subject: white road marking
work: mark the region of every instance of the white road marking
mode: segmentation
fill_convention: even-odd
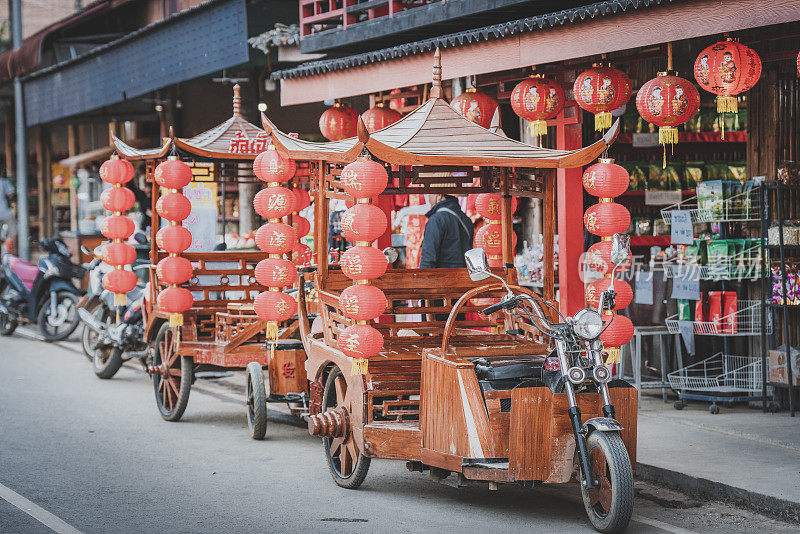
[[[15,507],[32,517],[58,534],[84,534],[76,529],[61,519],[0,483],[0,497]]]
[[[658,520],[636,514],[632,515],[632,521],[634,521],[658,528],[672,534],[697,534],[696,532],[669,524]]]

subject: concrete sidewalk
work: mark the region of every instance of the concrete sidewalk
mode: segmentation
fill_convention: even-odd
[[[637,477],[671,487],[700,497],[723,500],[796,521],[800,520],[800,417],[790,418],[786,412],[775,414],[764,413],[759,409],[722,407],[718,415],[709,414],[707,403],[693,402],[681,411],[675,410],[671,402],[663,403],[660,398],[644,396],[639,412],[638,426]]]

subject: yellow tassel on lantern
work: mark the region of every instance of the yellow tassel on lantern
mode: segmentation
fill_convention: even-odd
[[[276,340],[279,334],[279,330],[278,323],[274,321],[268,321],[265,330],[265,334],[268,339]]]
[[[353,359],[353,366],[351,370],[351,375],[359,375],[357,374],[366,375],[368,372],[368,359],[358,358]]]
[[[608,365],[620,363],[621,359],[621,348],[616,347],[606,349],[606,353],[608,354],[608,358],[607,358],[605,363]]]
[[[114,305],[117,306],[122,306],[126,305],[126,294],[122,293],[115,293],[114,296]]]
[[[182,313],[171,313],[169,317],[169,327],[176,327],[183,326],[184,322]]]
[[[529,127],[530,135],[533,137],[542,136],[547,134],[547,122],[544,120],[536,120],[530,122]]]
[[[607,112],[601,112],[595,115],[595,131],[601,131],[608,130],[612,125],[612,117],[611,113],[606,111]]]
[[[736,96],[718,96],[716,100],[717,100],[717,113],[738,113],[738,101]]]
[[[659,129],[659,144],[665,145],[668,144],[678,144],[678,131],[676,127],[672,126],[660,126]]]

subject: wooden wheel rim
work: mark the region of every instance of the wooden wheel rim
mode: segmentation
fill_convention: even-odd
[[[160,405],[168,412],[172,412],[176,407],[179,395],[181,378],[181,363],[177,348],[176,338],[172,329],[164,331],[164,337],[158,342],[154,365],[157,372],[153,375],[157,399]]]
[[[590,451],[590,459],[592,463],[592,469],[595,479],[600,482],[600,487],[587,490],[590,503],[596,514],[600,517],[605,517],[610,511],[612,502],[613,490],[608,465],[604,454],[599,446]]]
[[[326,452],[337,475],[344,479],[349,478],[353,473],[360,456],[360,452],[356,443],[353,433],[349,431],[349,421],[347,421],[348,429],[344,437],[334,438],[324,438]],[[341,373],[334,380],[335,405],[328,405],[327,409],[342,407],[346,409],[348,413],[351,411],[351,399],[348,395],[348,390],[345,378]]]

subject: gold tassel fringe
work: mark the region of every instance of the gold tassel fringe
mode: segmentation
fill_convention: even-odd
[[[529,123],[529,127],[530,135],[533,137],[547,135],[547,122],[543,120],[536,120]]]
[[[736,96],[717,96],[717,113],[738,113],[738,102]]]
[[[351,375],[359,375],[357,374],[366,375],[368,372],[368,359],[360,359],[356,358],[358,359],[353,359],[353,366],[351,370]]]
[[[114,305],[117,306],[124,306],[127,302],[126,298],[126,294],[122,293],[115,293],[114,296]]]
[[[602,112],[595,115],[595,131],[604,131],[609,129],[612,125],[612,116],[610,112]]]
[[[169,317],[169,327],[176,327],[183,326],[184,323],[183,318],[183,314],[179,313],[172,313]]]
[[[606,349],[608,357],[605,363],[609,365],[619,363],[621,359],[621,348],[616,347]]]
[[[659,144],[665,145],[668,144],[674,144],[678,143],[678,131],[676,127],[672,126],[663,126],[659,128]]]
[[[278,323],[274,321],[268,321],[265,332],[268,339],[276,340],[278,336],[279,332]]]

